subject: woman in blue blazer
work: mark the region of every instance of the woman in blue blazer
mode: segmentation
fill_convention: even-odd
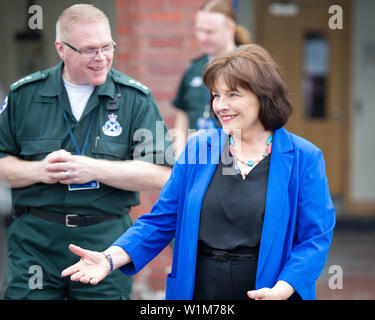
[[[242,46],[232,54],[214,60],[208,67],[204,76],[205,84],[211,89],[212,109],[224,128],[205,131],[190,138],[183,152],[176,162],[171,174],[151,212],[140,217],[129,230],[102,253],[89,251],[70,244],[70,250],[82,258],[79,262],[63,271],[62,276],[71,275],[71,280],[95,284],[116,268],[129,275],[136,273],[164,249],[175,236],[175,243],[171,273],[167,276],[166,299],[286,299],[290,298],[315,299],[315,283],[324,267],[328,253],[335,223],[335,216],[326,177],[324,160],[321,151],[310,142],[289,132],[283,127],[291,112],[286,85],[275,63],[265,50],[256,44]]]

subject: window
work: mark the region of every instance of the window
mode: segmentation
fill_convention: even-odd
[[[307,119],[324,118],[327,116],[327,80],[329,69],[329,47],[326,35],[322,33],[313,32],[309,32],[305,34],[303,46],[304,53],[303,60],[303,70],[304,74],[303,81],[303,92],[305,115]]]

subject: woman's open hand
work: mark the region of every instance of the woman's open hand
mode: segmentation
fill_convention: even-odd
[[[81,257],[80,261],[62,271],[61,276],[63,277],[71,275],[71,281],[79,281],[86,284],[91,283],[89,284],[95,285],[105,278],[110,271],[110,265],[107,259],[103,253],[95,251],[86,250],[79,247],[75,245],[71,244],[69,248],[73,253]]]

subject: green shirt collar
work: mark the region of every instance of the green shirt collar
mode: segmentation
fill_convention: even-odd
[[[61,95],[65,89],[63,84],[62,73],[63,64],[62,60],[59,64],[41,73],[48,73],[48,78],[50,78],[50,81],[45,81],[43,86],[40,91],[40,95],[52,97]],[[111,97],[113,100],[115,96],[115,85],[112,79],[112,68],[108,74],[105,83],[99,86],[97,86],[95,91],[97,95],[101,96],[104,95]]]

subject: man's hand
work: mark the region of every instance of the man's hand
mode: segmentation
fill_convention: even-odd
[[[62,170],[51,170],[51,168],[60,164],[62,160],[67,158],[71,156],[71,154],[65,150],[61,149],[61,150],[56,151],[49,154],[39,163],[40,170],[39,174],[41,182],[47,184],[53,184],[59,182],[60,178],[58,177],[66,177],[66,173]]]
[[[66,173],[63,171],[55,171],[53,175],[51,175],[50,166],[52,164],[57,164],[67,157],[71,157],[70,153],[64,150],[58,150],[47,155],[43,160],[37,161],[27,161],[14,156],[8,156],[0,159],[0,178],[8,182],[11,188],[24,188],[39,183],[51,184],[58,183],[61,177],[66,177]]]
[[[95,176],[93,168],[93,164],[96,160],[89,157],[76,155],[72,155],[67,152],[59,152],[65,150],[61,150],[57,152],[50,155],[48,165],[47,163],[46,169],[48,173],[47,175],[49,179],[58,181],[63,184],[80,184],[95,180]]]
[[[157,189],[161,189],[170,176],[171,168],[164,166],[137,160],[132,160],[116,161],[101,159],[95,159],[87,156],[73,155],[63,150],[59,150],[46,157],[47,163],[45,168],[47,171],[47,176],[50,181],[56,181],[63,184],[83,184],[94,180],[107,185],[118,189],[134,191],[141,191]]]

